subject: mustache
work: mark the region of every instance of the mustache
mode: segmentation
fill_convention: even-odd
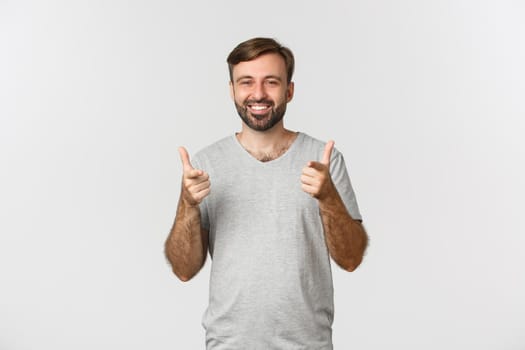
[[[243,104],[245,106],[249,105],[250,104],[266,104],[271,106],[275,106],[274,105],[273,101],[264,99],[257,100],[253,100],[254,99],[250,100],[246,100]]]

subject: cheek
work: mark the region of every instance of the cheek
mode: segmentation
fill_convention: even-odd
[[[233,98],[234,102],[239,105],[243,105],[246,99],[246,97],[239,93],[236,93]]]
[[[288,95],[286,91],[283,93],[284,92],[280,92],[277,96],[277,98],[273,98],[274,101],[276,105],[285,105],[288,101]]]
[[[235,101],[242,101],[244,100],[246,96],[246,92],[242,89],[239,87],[235,87],[237,88],[231,88],[230,93],[230,94]]]

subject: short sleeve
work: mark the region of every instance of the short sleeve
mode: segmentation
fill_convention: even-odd
[[[342,199],[350,215],[353,219],[362,221],[362,217],[360,213],[356,197],[348,174],[343,155],[338,151],[335,148],[332,153],[332,158],[330,162],[330,171],[332,179],[340,196]]]

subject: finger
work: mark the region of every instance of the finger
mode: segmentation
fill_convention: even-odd
[[[204,175],[204,172],[201,170],[190,168],[188,169],[184,169],[184,177],[188,179],[196,179]],[[191,168],[191,165],[190,166]]]
[[[210,183],[209,181],[205,181],[203,182],[197,183],[189,186],[190,190],[194,193],[197,193],[202,191],[210,187]]]
[[[198,182],[203,182],[209,180],[209,174],[202,170],[196,170],[196,169],[194,170],[200,173],[200,174],[197,178]]]
[[[302,188],[303,191],[312,196],[315,196],[317,193],[317,188],[313,186],[302,184],[301,188]]]
[[[305,171],[308,171],[309,168],[310,172],[321,172],[325,170],[329,164],[325,164],[320,162],[310,161],[309,163],[308,161],[307,167]]]
[[[320,182],[318,178],[305,175],[302,175],[300,180],[302,184],[307,185],[315,186],[319,186]]]
[[[332,152],[335,142],[332,140],[331,140],[327,142],[325,146],[323,156],[321,162],[321,163],[326,165],[329,166],[330,164],[330,160]]]
[[[194,196],[195,200],[199,203],[210,193],[211,188],[209,187],[199,192]]]
[[[193,169],[193,167],[190,162],[189,156],[187,150],[183,147],[182,146],[178,149],[183,166],[183,169],[184,171],[188,171]]]
[[[317,170],[309,166],[311,165],[309,163],[307,166],[302,169],[302,171],[301,175],[304,175],[312,177],[317,176],[318,172]]]

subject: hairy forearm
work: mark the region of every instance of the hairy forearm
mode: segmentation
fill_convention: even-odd
[[[353,219],[348,212],[342,200],[335,189],[332,193],[324,199],[319,201],[320,212],[325,234],[326,243],[328,247],[330,254],[335,262],[344,269],[348,271],[353,271],[359,266],[363,258],[368,242],[368,236],[360,221]]]
[[[168,237],[165,243],[165,254],[172,267],[173,272],[183,281],[187,281],[193,277],[203,266],[206,258],[207,250],[207,232],[204,232],[201,227],[200,211],[198,206],[189,206],[182,198],[180,199],[174,224]]]

